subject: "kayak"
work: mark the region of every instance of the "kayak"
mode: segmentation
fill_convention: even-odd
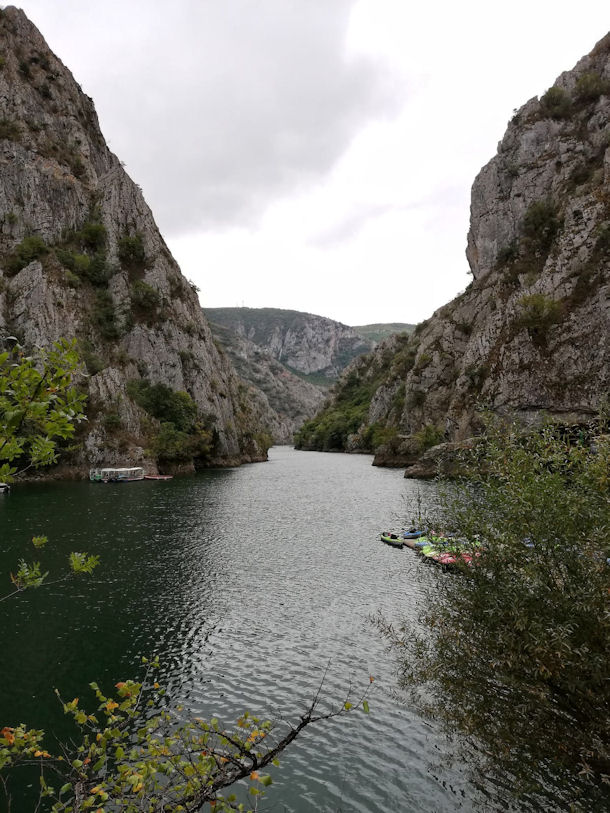
[[[426,546],[432,545],[438,548],[444,547],[452,543],[452,540],[448,537],[438,536],[431,534],[426,534],[415,541],[414,544],[415,549],[420,549]]]
[[[392,546],[402,548],[403,540],[398,534],[390,532],[382,532],[380,535],[382,541]]]
[[[422,546],[419,550],[426,558],[438,564],[448,566],[463,563],[471,566],[473,558],[480,555],[479,551],[472,553],[463,549],[459,544],[450,544],[448,539],[444,547],[438,547],[434,544],[429,544]]]
[[[427,531],[421,530],[410,529],[402,532],[403,539],[416,539],[421,537],[425,535]]]
[[[415,549],[417,540],[425,535],[427,531],[421,530],[411,530],[407,531],[403,531],[402,534],[401,533],[404,544],[413,549]]]

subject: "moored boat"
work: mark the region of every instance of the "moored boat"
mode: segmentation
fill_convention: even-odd
[[[148,474],[143,476],[145,480],[153,480],[162,481],[174,479],[172,475],[150,474]]]
[[[410,528],[410,529],[402,531],[402,535],[403,539],[415,539],[419,538],[423,536],[427,533],[425,530],[418,530],[414,528]]]
[[[0,483],[0,493],[4,493],[6,494],[10,493],[11,488],[9,484],[5,483]]]
[[[144,479],[144,472],[142,467],[131,467],[129,468],[103,468],[91,469],[89,473],[89,479],[93,482],[116,483],[138,481]]]
[[[428,542],[417,549],[425,558],[440,565],[449,566],[460,564],[472,565],[473,558],[481,555],[479,550],[471,551],[466,543],[439,537],[438,542]],[[479,544],[475,542],[473,545],[479,548]]]
[[[396,547],[402,548],[403,540],[400,535],[392,532],[382,532],[380,535],[382,541],[389,545]]]
[[[405,545],[415,550],[417,540],[426,535],[426,531],[422,530],[416,530],[412,528],[401,532],[402,537],[404,545]]]

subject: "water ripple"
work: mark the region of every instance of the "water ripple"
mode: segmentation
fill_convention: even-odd
[[[373,469],[370,457],[298,453],[286,448],[273,448],[270,462],[160,483],[143,483],[115,487],[85,484],[51,484],[17,492],[0,507],[0,561],[13,561],[22,538],[45,532],[55,543],[58,559],[73,548],[98,553],[104,562],[94,582],[30,598],[10,608],[11,620],[2,633],[2,646],[24,662],[25,681],[7,679],[11,708],[22,719],[46,713],[49,725],[61,730],[62,723],[41,689],[50,683],[76,695],[90,679],[113,681],[130,675],[140,654],[161,654],[163,679],[175,699],[194,711],[230,722],[247,708],[277,720],[294,721],[307,706],[324,677],[323,701],[333,707],[342,703],[350,687],[361,693],[375,674],[369,717],[361,713],[308,730],[284,756],[266,805],[268,809],[304,813],[316,811],[450,811],[471,809],[476,794],[457,770],[438,780],[429,765],[441,766],[448,755],[442,737],[408,708],[392,699],[395,680],[392,663],[369,618],[380,609],[393,622],[406,615],[415,623],[421,607],[422,589],[431,576],[412,553],[383,546],[376,536],[392,517],[405,513],[405,497],[433,497],[433,486],[405,481],[399,471]],[[33,653],[27,641],[40,640]],[[40,615],[47,612],[41,633]]]

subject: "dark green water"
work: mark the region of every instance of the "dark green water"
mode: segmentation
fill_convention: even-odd
[[[400,471],[372,468],[371,457],[304,453],[276,446],[268,462],[168,481],[115,485],[68,483],[18,487],[0,502],[0,583],[8,587],[8,573],[22,555],[32,560],[27,541],[35,534],[46,534],[50,540],[44,563],[57,574],[70,550],[100,554],[102,563],[92,578],[44,588],[0,604],[0,645],[2,653],[0,725],[24,722],[62,735],[66,722],[52,690],[56,686],[65,698],[86,697],[90,680],[109,687],[121,679],[138,676],[139,655],[161,654],[162,680],[176,701],[195,711],[231,722],[246,708],[273,718],[295,719],[313,695],[330,660],[324,695],[339,703],[349,684],[364,689],[370,673],[376,677],[369,716],[358,714],[308,731],[283,757],[264,807],[273,811],[471,811],[476,794],[459,772],[446,773],[436,767],[446,761],[446,746],[434,730],[391,696],[395,685],[392,660],[367,617],[381,609],[389,619],[416,618],[421,604],[422,588],[433,572],[410,551],[389,548],[376,539],[380,530],[404,517],[418,490],[425,500],[433,497],[433,485],[404,480]]]

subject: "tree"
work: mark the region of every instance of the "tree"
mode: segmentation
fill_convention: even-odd
[[[96,683],[89,684],[96,697],[96,709],[87,711],[77,698],[63,703],[64,712],[72,718],[75,729],[70,741],[48,746],[43,731],[20,724],[0,724],[0,787],[11,810],[11,777],[17,771],[36,769],[40,788],[36,809],[64,813],[80,813],[85,810],[134,812],[199,811],[207,801],[214,811],[246,810],[233,793],[225,797],[223,791],[243,779],[249,779],[248,795],[255,802],[272,781],[265,769],[278,763],[277,757],[309,725],[341,716],[361,707],[368,714],[367,693],[352,703],[349,693],[341,705],[322,711],[320,697],[322,686],[295,725],[286,725],[276,738],[274,725],[244,712],[231,727],[223,728],[217,719],[187,718],[185,723],[181,708],[173,709],[153,674],[158,663],[145,660],[146,672],[142,682],[128,680],[117,683],[113,694],[105,695]],[[80,367],[74,344],[62,341],[29,357],[19,346],[0,354],[0,444],[0,475],[9,481],[32,467],[48,465],[58,459],[57,441],[73,436],[75,423],[83,419],[84,394],[77,391],[73,380]],[[12,575],[13,589],[0,602],[48,582],[39,562],[20,561],[16,574]],[[99,559],[84,553],[70,553],[70,571],[55,582],[80,573],[91,573]],[[179,415],[187,419],[191,413],[189,396],[178,393]],[[46,536],[31,540],[37,549],[45,547]],[[11,654],[3,653],[7,663]]]
[[[599,422],[587,429],[571,430],[555,426],[525,435],[515,427],[493,428],[467,459],[467,478],[443,485],[442,506],[431,521],[462,539],[473,556],[471,565],[462,564],[454,573],[433,581],[419,627],[405,622],[399,629],[379,619],[383,632],[400,648],[400,683],[422,712],[442,722],[450,733],[460,733],[473,771],[502,773],[505,783],[521,794],[521,809],[537,798],[557,809],[592,809],[598,797],[608,799],[607,784],[610,780],[610,683],[608,679],[610,564],[610,437]]]
[[[75,424],[84,419],[83,407],[87,397],[74,386],[74,378],[80,365],[74,342],[60,340],[47,349],[41,349],[29,356],[15,340],[12,348],[0,353],[0,479],[8,482],[29,469],[49,465],[57,460],[57,442],[71,437],[75,430]]]

